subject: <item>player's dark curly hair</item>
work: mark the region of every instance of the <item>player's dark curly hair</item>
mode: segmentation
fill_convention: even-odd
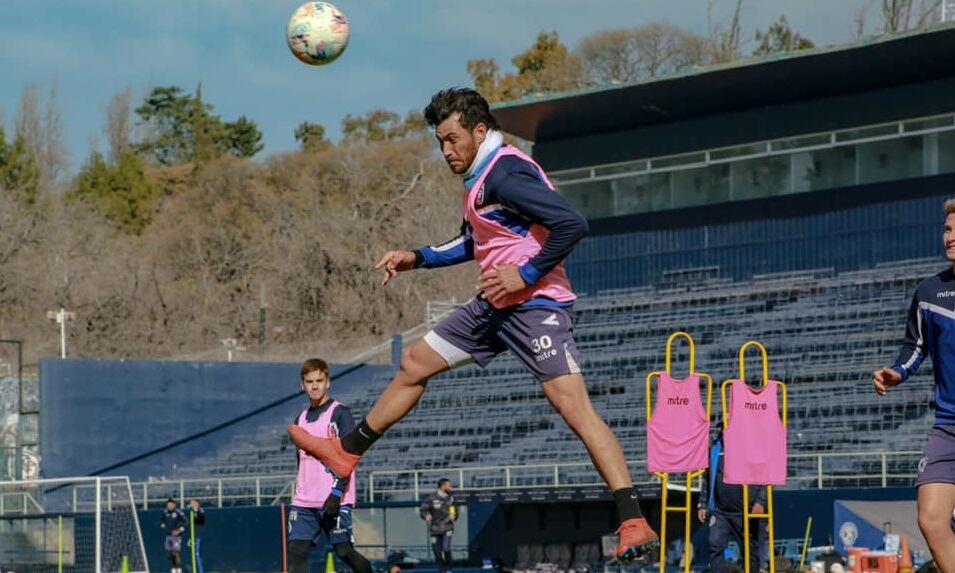
[[[440,91],[433,95],[431,101],[425,108],[423,114],[429,126],[433,128],[456,112],[460,113],[460,123],[463,128],[470,129],[480,123],[484,123],[488,130],[500,130],[500,126],[490,111],[488,102],[480,93],[473,89],[457,87]]]

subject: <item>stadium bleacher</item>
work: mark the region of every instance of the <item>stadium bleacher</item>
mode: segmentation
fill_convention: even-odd
[[[691,332],[697,344],[697,368],[714,376],[714,423],[719,413],[719,383],[737,374],[737,350],[746,339],[760,339],[770,352],[770,374],[789,386],[789,454],[850,451],[918,450],[931,420],[932,381],[929,361],[920,374],[882,399],[871,392],[870,371],[893,360],[902,336],[906,308],[919,281],[945,267],[937,258],[883,263],[870,270],[836,273],[829,269],[762,275],[741,282],[723,278],[716,266],[666,273],[657,285],[583,295],[576,305],[576,335],[592,400],[620,439],[629,460],[645,459],[644,379],[647,373],[664,367],[664,343],[672,331]],[[362,471],[426,469],[586,461],[587,452],[546,402],[538,386],[513,357],[505,354],[485,369],[467,367],[435,377],[415,411],[377,443],[363,461]],[[281,421],[252,435],[235,435],[230,445],[194,463],[177,477],[295,473],[295,461]],[[357,416],[370,408],[375,394],[353,395],[346,386],[333,389],[336,398],[351,405]],[[834,458],[826,473],[850,475],[878,459]],[[566,481],[598,479],[591,468],[585,465],[561,478]],[[888,460],[890,474],[911,472],[911,460]],[[686,371],[685,347],[678,346],[674,361],[676,374]],[[817,460],[792,459],[791,471]],[[372,386],[382,388],[389,380],[381,374]],[[464,486],[482,486],[480,473]],[[748,373],[759,372],[753,352]]]

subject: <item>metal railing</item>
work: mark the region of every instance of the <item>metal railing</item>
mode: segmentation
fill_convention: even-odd
[[[42,512],[42,507],[31,493],[25,492],[4,492],[0,494],[0,515],[28,515]]]
[[[600,487],[604,485],[590,462],[575,462],[406,470],[374,470],[363,476],[359,471],[358,490],[361,498],[369,502],[389,500],[417,501],[422,494],[430,492],[440,477],[450,477],[458,489],[471,492],[512,491],[527,491],[537,489],[583,488]],[[915,450],[871,451],[798,453],[789,455],[789,474],[786,489],[820,489],[834,487],[882,487],[911,484],[915,477],[920,452]],[[135,482],[131,486],[135,502],[140,508],[160,507],[169,497],[184,505],[189,499],[198,498],[206,505],[218,507],[244,505],[273,505],[289,500],[294,490],[295,475],[284,474]],[[646,460],[630,460],[628,466],[638,485],[659,484],[659,479],[646,473]]]
[[[370,472],[367,479],[367,500],[371,502],[387,499],[419,499],[421,493],[430,491],[440,477],[457,478],[457,487],[469,491],[492,491],[599,487],[605,485],[589,462],[494,466]],[[889,451],[796,453],[789,455],[790,474],[785,487],[791,489],[818,489],[850,486],[885,487],[907,483],[915,478],[919,450]],[[632,476],[647,476],[644,480],[635,479],[635,486],[659,483],[658,477],[647,475],[646,460],[628,461]],[[875,467],[871,469],[853,470],[851,462],[860,462]],[[910,471],[889,471],[891,463],[905,465]],[[585,469],[584,476],[578,470]]]
[[[138,482],[130,483],[135,505],[145,510],[151,507],[162,507],[168,499],[174,499],[182,507],[191,499],[199,499],[204,505],[218,507],[276,505],[289,499],[294,488],[295,474],[274,475],[241,476],[221,478],[203,478]]]

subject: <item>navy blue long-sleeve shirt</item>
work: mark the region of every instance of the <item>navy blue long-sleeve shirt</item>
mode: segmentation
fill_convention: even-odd
[[[503,209],[487,215],[518,233],[526,233],[531,224],[538,224],[547,229],[549,234],[540,252],[519,269],[525,284],[532,285],[558,265],[588,231],[587,219],[573,208],[564,197],[550,189],[541,177],[534,165],[517,156],[504,156],[496,162],[484,182],[483,205],[500,204]],[[439,245],[423,247],[416,250],[420,268],[437,268],[461,263],[474,259],[470,225],[464,220],[459,235]],[[476,180],[487,165],[483,165],[465,183],[466,188]]]
[[[955,425],[955,272],[950,268],[920,282],[915,292],[908,313],[904,341],[899,355],[892,368],[900,374],[903,382],[916,372],[926,357],[931,356],[934,369],[936,412],[935,423],[939,425]]]
[[[160,522],[160,526],[164,534],[169,535],[182,532],[186,525],[186,518],[184,512],[179,508],[177,507],[171,510],[164,509]]]

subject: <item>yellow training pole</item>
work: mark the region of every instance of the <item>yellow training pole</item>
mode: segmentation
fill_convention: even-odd
[[[690,569],[692,558],[690,554],[691,514],[691,487],[693,476],[693,472],[687,472],[686,477],[685,506],[685,528],[684,561],[684,573],[690,573]]]
[[[751,516],[749,509],[749,494],[748,485],[743,485],[743,528],[744,550],[743,554],[744,564],[744,573],[759,573],[757,572],[751,572],[750,559],[751,552],[750,541],[750,525],[749,521]]]
[[[804,571],[805,560],[807,555],[808,548],[810,541],[810,536],[812,521],[812,516],[809,516],[807,522],[800,562],[799,571]]]
[[[62,515],[58,515],[57,521],[58,541],[58,547],[57,551],[58,561],[58,567],[57,569],[58,573],[63,573],[63,539],[62,522],[63,520]]]
[[[660,473],[662,487],[661,502],[661,518],[660,541],[660,572],[664,573],[666,561],[667,533],[667,515],[669,510],[668,503],[668,473]]]
[[[768,543],[769,573],[775,573],[775,545],[774,522],[773,495],[773,486],[766,485],[767,505],[766,510],[768,515],[764,516],[768,519]]]
[[[192,573],[195,573],[197,570],[196,539],[195,534],[195,511],[190,511],[190,525],[191,553]]]

